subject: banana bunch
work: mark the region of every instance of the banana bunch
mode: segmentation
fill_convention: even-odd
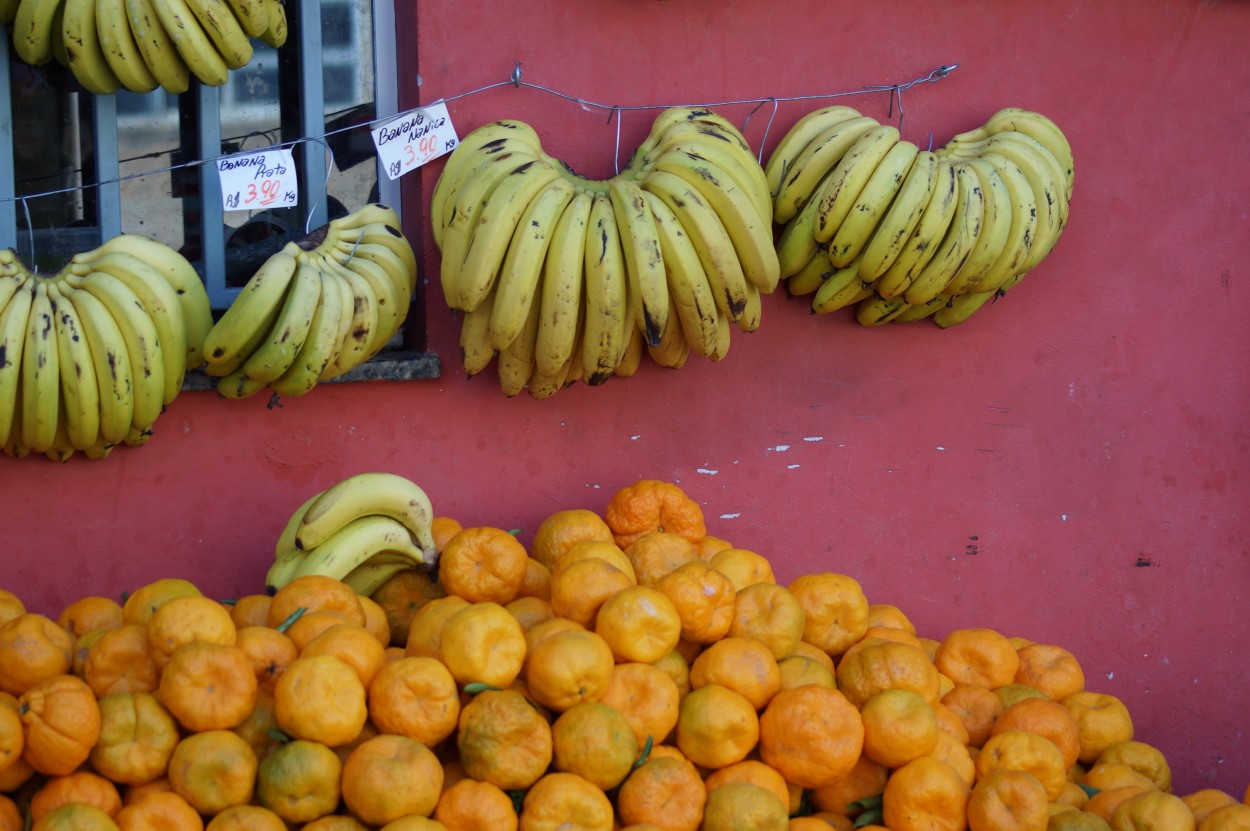
[[[60,271],[50,276],[33,274],[10,249],[0,250],[0,439],[5,453],[17,459],[35,451],[61,462],[80,451],[90,458],[104,458],[117,445],[142,446],[152,434],[152,424],[180,391],[186,371],[203,363],[202,345],[213,322],[208,298],[198,274],[178,252],[146,237],[124,233],[91,251],[76,253]]]
[[[229,70],[247,66],[253,55],[252,37],[276,48],[287,39],[287,18],[282,0],[0,0],[0,22],[11,24],[14,50],[20,59],[34,66],[55,60],[69,69],[83,88],[92,94],[108,95],[122,88],[141,94],[159,88],[174,95],[188,91],[191,77],[210,87],[225,84]]]
[[[359,593],[369,595],[400,570],[434,566],[437,557],[432,530],[433,512],[428,496],[418,485],[400,475],[384,472],[367,472],[351,476],[306,500],[288,520],[275,546],[275,559],[266,576],[266,589],[272,594],[298,576],[317,574],[345,581]]]
[[[374,356],[397,333],[406,318],[416,285],[417,265],[414,252],[403,235],[398,215],[388,207],[374,202],[336,219],[299,241],[290,242],[264,262],[209,331],[204,342],[205,373],[217,379],[217,391],[226,398],[245,398],[268,388],[285,397],[307,394],[320,381],[337,377]]]
[[[441,253],[441,284],[448,307],[463,312],[459,345],[467,375],[482,372],[497,354],[500,388],[509,397],[526,390],[535,399],[545,398],[580,379],[593,386],[635,373],[644,353],[661,366],[680,368],[692,352],[717,362],[727,354],[732,328],[753,332],[761,321],[761,294],[774,291],[780,276],[772,235],[770,201],[764,172],[738,128],[707,108],[678,107],[662,111],[622,172],[607,180],[590,180],[544,152],[535,129],[515,119],[492,122],[468,134],[448,159],[431,196],[432,235]]]
[[[864,326],[931,318],[944,329],[962,322],[983,306],[1013,287],[1051,252],[1066,223],[1072,193],[1073,161],[1070,145],[1061,130],[1045,115],[1019,108],[1003,108],[980,128],[959,135],[935,151],[922,150],[899,137],[898,130],[843,106],[831,106],[806,114],[780,142],[765,165],[776,224],[783,225],[777,244],[780,271],[790,296],[810,296],[813,313],[827,313],[856,304],[857,321]]]

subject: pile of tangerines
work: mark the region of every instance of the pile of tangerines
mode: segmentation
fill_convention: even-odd
[[[528,550],[512,532],[437,519],[438,573],[400,572],[369,598],[328,577],[300,577],[276,592],[218,602],[181,577],[158,580],[116,600],[92,595],[74,602],[55,619],[26,610],[18,596],[0,595],[0,831],[134,829],[574,831],[891,829],[895,831],[1097,829],[1250,829],[1250,805],[1219,789],[1174,795],[1168,763],[1158,748],[1134,739],[1131,716],[1119,698],[1088,690],[1078,659],[1062,647],[1005,636],[989,628],[955,629],[939,641],[920,636],[899,607],[869,603],[856,579],[837,573],[809,573],[781,586],[765,557],[708,534],[699,505],[672,483],[645,480],[615,492],[602,515],[586,509],[559,510],[536,528]]]

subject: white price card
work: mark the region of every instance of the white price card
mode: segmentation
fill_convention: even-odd
[[[235,155],[219,159],[217,163],[225,210],[258,210],[270,208],[295,206],[298,202],[298,185],[292,151],[288,147]]]
[[[393,180],[433,159],[450,152],[458,145],[459,141],[445,104],[438,103],[399,116],[373,129],[372,134],[377,153],[389,178]]]

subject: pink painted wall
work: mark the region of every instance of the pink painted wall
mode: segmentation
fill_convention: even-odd
[[[435,251],[425,243],[430,348],[444,361],[440,380],[326,386],[278,408],[187,392],[162,416],[150,445],[97,462],[0,461],[2,583],[51,615],[80,594],[120,592],[159,576],[188,576],[219,597],[259,590],[279,528],[303,498],[353,472],[385,468],[423,484],[440,513],[529,533],[545,515],[563,507],[603,508],[612,491],[639,478],[673,479],[704,505],[711,532],[770,556],[782,581],[812,570],[837,570],[858,577],[871,601],[896,603],[932,638],[956,627],[984,626],[1070,647],[1083,662],[1090,687],[1125,699],[1140,737],[1161,747],[1171,760],[1179,793],[1216,785],[1239,795],[1250,781],[1246,601],[1249,596],[1247,450],[1250,433],[1247,276],[1250,5],[1242,0],[875,2],[871,0],[593,0],[484,3],[420,2],[418,52],[408,48],[403,73],[409,106],[505,79],[518,59],[528,80],[592,101],[632,105],[817,94],[909,80],[943,64],[961,64],[948,79],[906,93],[905,138],[939,143],[1004,106],[1027,106],[1052,116],[1068,133],[1076,156],[1076,194],[1067,231],[1052,256],[1002,303],[949,332],[927,323],[865,330],[847,313],[811,317],[804,302],[768,296],[760,331],[737,336],[723,364],[694,359],[677,371],[645,365],[637,376],[592,389],[580,384],[543,403],[500,395],[491,370],[470,382],[457,367],[457,322],[441,303]],[[603,115],[536,91],[507,87],[453,102],[451,114],[462,134],[488,120],[510,116],[534,123],[552,153],[593,176],[610,175],[615,131]],[[420,208],[442,162],[406,179],[409,233],[421,236]],[[645,133],[650,116],[633,113],[622,122],[622,160]],[[765,149],[799,116],[822,102],[782,105]],[[886,97],[852,98],[863,111],[884,119]],[[757,148],[762,140],[767,106],[746,131]],[[741,124],[749,107],[721,110]]]

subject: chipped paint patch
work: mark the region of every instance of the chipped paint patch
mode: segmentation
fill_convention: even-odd
[[[641,436],[639,435],[634,435],[630,436],[630,441],[635,441],[641,438]]]
[[[790,445],[777,445],[769,449],[776,452],[785,452],[790,449]]]
[[[696,473],[708,475],[717,475],[719,471],[718,470],[703,468],[697,468]]]
[[[941,446],[937,446],[936,445],[935,450],[940,451],[945,451],[947,447]]]
[[[1066,522],[1068,518],[1068,514],[1061,514],[1061,521]]]
[[[787,469],[793,470],[798,468],[801,466],[798,464],[789,464],[791,465],[787,465]]]
[[[824,440],[824,437],[820,436],[808,436],[803,438],[803,442],[820,442]]]
[[[739,513],[731,513],[727,514],[722,514],[718,517],[721,519],[733,519],[738,518],[742,515]]]

